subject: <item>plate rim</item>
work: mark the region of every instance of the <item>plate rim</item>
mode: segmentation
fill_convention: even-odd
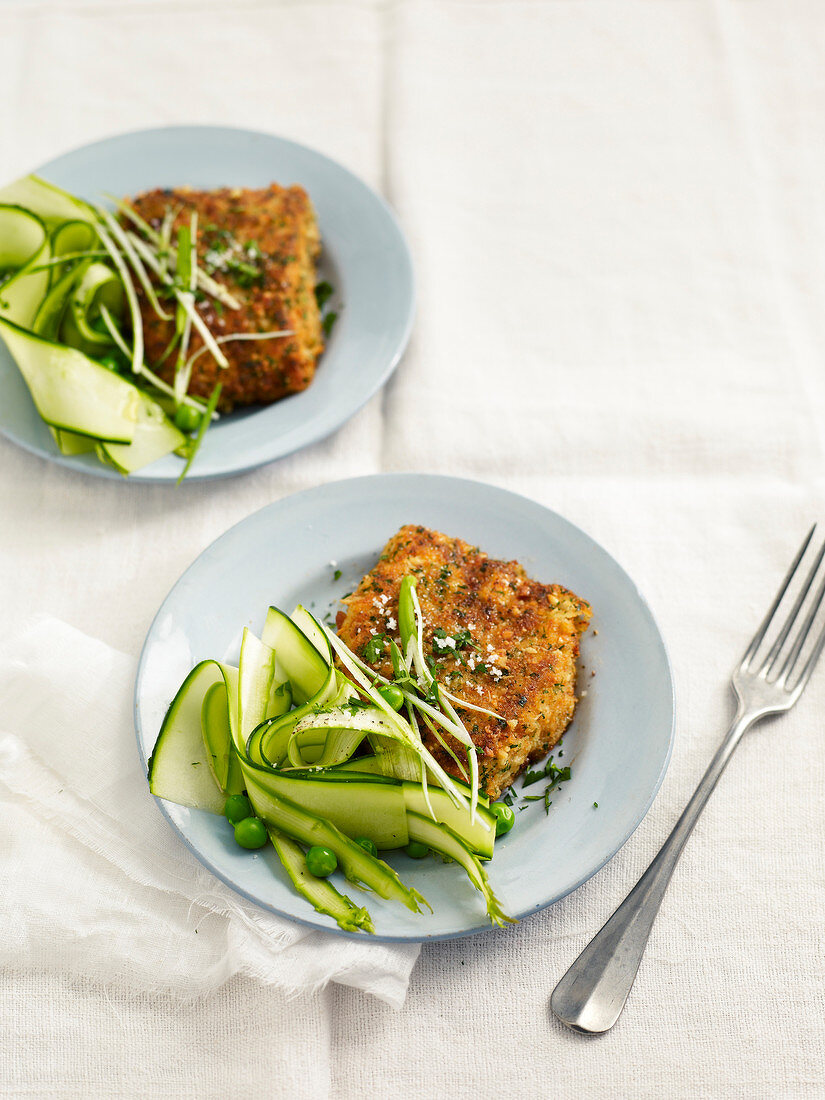
[[[133,484],[173,486],[179,488],[185,485],[240,476],[294,454],[327,438],[346,424],[385,386],[397,367],[409,344],[417,309],[417,289],[411,249],[397,214],[384,196],[348,167],[329,155],[310,145],[271,132],[244,127],[203,122],[141,127],[112,133],[72,147],[30,169],[26,174],[46,175],[52,165],[64,159],[108,144],[114,141],[176,131],[223,132],[276,142],[307,154],[346,176],[367,193],[386,218],[394,233],[403,259],[404,278],[409,286],[403,325],[399,329],[392,354],[372,383],[349,409],[344,417],[334,416],[319,423],[314,430],[284,450],[275,448],[271,455],[207,473],[197,473],[197,462],[179,487],[175,475],[142,474],[138,471],[126,477],[100,463],[78,463],[75,457],[46,451],[38,444],[15,433],[14,428],[0,424],[0,434],[15,445],[46,462],[89,476]]]
[[[286,502],[328,490],[335,486],[350,486],[358,483],[427,480],[459,486],[471,485],[516,499],[521,503],[548,513],[598,548],[622,574],[653,626],[661,651],[667,676],[670,720],[667,748],[651,791],[618,845],[595,866],[590,868],[562,893],[547,901],[543,901],[512,915],[518,924],[568,897],[593,877],[617,855],[632,837],[653,806],[668,770],[675,742],[676,722],[676,696],[672,662],[664,635],[649,603],[632,577],[613,554],[581,527],[553,509],[524,494],[478,479],[424,472],[406,471],[365,475],[321,483],[289,494],[254,510],[233,524],[204,547],[182,572],[164,597],[147,630],[137,665],[133,701],[136,743],[143,773],[147,774],[148,760],[141,737],[140,704],[141,681],[148,656],[149,639],[170,598],[206,554],[254,517],[268,511],[275,511]],[[486,933],[512,931],[514,924],[501,928],[494,927],[488,922],[445,933],[398,934],[375,933],[365,937],[362,932],[351,932],[329,925],[309,916],[301,917],[277,908],[248,893],[198,850],[177,824],[163,799],[151,795],[158,808],[179,838],[202,865],[237,894],[264,911],[311,928],[363,942],[408,944],[447,941]]]

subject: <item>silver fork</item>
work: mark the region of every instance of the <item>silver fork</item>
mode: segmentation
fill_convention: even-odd
[[[737,702],[736,718],[673,830],[636,886],[562,977],[551,996],[551,1009],[566,1026],[581,1033],[599,1034],[609,1030],[620,1016],[634,981],[663,896],[688,837],[733,752],[747,729],[766,716],[789,710],[799,698],[825,645],[825,626],[812,635],[812,629],[825,595],[825,579],[813,590],[825,552],[824,542],[806,573],[802,564],[814,536],[815,525],[801,546],[771,606],[731,679]],[[797,574],[805,578],[787,616],[777,615],[780,605],[793,587]],[[810,637],[811,641],[803,663],[799,660]]]

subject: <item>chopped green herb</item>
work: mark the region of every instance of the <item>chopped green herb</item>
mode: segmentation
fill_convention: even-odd
[[[451,650],[456,652],[468,648],[478,649],[480,648],[473,640],[469,630],[464,629],[450,633],[438,626],[433,632],[433,641],[432,652],[435,657],[442,657],[448,655]]]
[[[322,309],[335,290],[330,283],[325,280],[315,286],[315,296],[319,309]]]
[[[330,335],[334,325],[338,318],[337,312],[331,311],[325,315],[322,321],[322,328],[325,336],[328,338]]]
[[[342,574],[342,570],[340,569],[335,569],[333,577],[334,581],[338,581],[341,578]]]
[[[364,661],[368,664],[373,664],[379,661],[383,655],[387,638],[384,633],[373,635],[367,643],[364,650]]]
[[[543,801],[547,814],[552,803],[549,796],[558,785],[569,780],[571,776],[571,770],[569,766],[562,768],[555,767],[552,755],[543,768],[532,771],[528,769],[524,775],[522,788],[528,786],[542,779],[549,778],[550,782],[541,794],[533,795],[522,795],[523,802]]]
[[[528,786],[545,778],[550,778],[553,785],[570,780],[570,770],[569,766],[561,769],[555,766],[552,756],[543,768],[537,769],[535,771],[527,770],[524,775],[523,784],[524,787]]]
[[[371,702],[367,702],[359,699],[352,699],[343,704],[343,708],[355,712],[373,708],[375,704]]]
[[[556,784],[552,783],[547,786],[542,794],[530,796],[524,796],[524,802],[540,801],[544,801],[545,813],[547,814],[552,803],[549,796]]]

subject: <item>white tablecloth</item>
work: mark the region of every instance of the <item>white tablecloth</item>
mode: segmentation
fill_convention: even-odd
[[[812,1097],[825,1095],[823,913],[825,909],[825,670],[792,714],[752,734],[739,750],[689,844],[665,901],[627,1011],[613,1031],[595,1041],[569,1033],[547,1015],[551,987],[646,866],[695,785],[731,713],[727,676],[808,524],[825,516],[825,142],[825,10],[819,0],[630,0],[291,1],[2,0],[0,13],[0,176],[5,181],[80,143],[130,128],[189,121],[246,125],[298,139],[336,157],[382,191],[397,209],[414,251],[420,304],[412,344],[390,386],[330,440],[244,477],[174,490],[78,477],[0,441],[0,608],[9,633],[42,611],[135,656],[157,606],[185,566],[220,532],[257,508],[294,490],[350,475],[414,469],[474,476],[529,494],[584,527],[624,564],[651,602],[671,649],[678,699],[677,737],[669,773],[650,814],[614,861],[572,896],[509,931],[424,947],[401,1011],[340,985],[295,1000],[243,977],[198,1003],[12,966],[0,987],[0,1094],[17,1097],[379,1097],[679,1097]]]

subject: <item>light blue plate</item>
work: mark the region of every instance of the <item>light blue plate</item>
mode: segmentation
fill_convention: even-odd
[[[283,499],[246,518],[206,549],[171,590],[149,631],[139,665],[136,688],[136,724],[143,763],[150,754],[166,708],[193,664],[208,657],[236,662],[244,625],[260,632],[270,602],[288,610],[302,602],[323,617],[373,566],[386,540],[404,523],[420,523],[476,544],[495,558],[518,559],[532,578],[567,586],[593,604],[592,628],[583,641],[579,685],[582,698],[564,742],[562,763],[572,766],[572,780],[553,793],[549,815],[536,801],[517,811],[515,828],[497,843],[495,857],[488,866],[491,881],[508,914],[523,918],[579,887],[619,850],[644,817],[664,777],[671,752],[674,710],[671,673],[663,641],[647,605],[626,573],[598,544],[562,517],[523,497],[481,483],[428,475],[403,474],[360,478],[326,485]],[[335,885],[370,908],[380,940],[418,940],[461,936],[490,929],[483,904],[459,867],[430,860],[415,861],[400,853],[387,856],[402,878],[426,896],[435,912],[415,915],[400,905],[362,893],[342,880]],[[292,889],[272,849],[253,855],[238,848],[227,823],[212,815],[159,801],[160,807],[198,858],[220,878],[259,905],[313,926],[339,931],[333,920],[317,914]]]
[[[393,212],[379,196],[345,168],[310,148],[267,134],[230,128],[185,126],[135,132],[100,141],[64,155],[35,170],[46,179],[89,200],[102,201],[102,193],[129,195],[157,187],[188,185],[201,189],[223,186],[263,187],[272,182],[303,185],[310,195],[318,215],[323,249],[318,275],[336,288],[330,305],[339,315],[310,388],[265,408],[235,413],[217,423],[208,433],[186,480],[221,477],[247,471],[322,439],[345,423],[386,381],[399,360],[409,338],[414,310],[413,274],[409,251]],[[60,455],[46,426],[38,416],[20,374],[0,340],[0,431],[18,444],[43,457],[75,469],[105,477],[122,477],[88,455],[69,457]],[[129,480],[176,483],[183,463],[171,455],[131,475]]]

